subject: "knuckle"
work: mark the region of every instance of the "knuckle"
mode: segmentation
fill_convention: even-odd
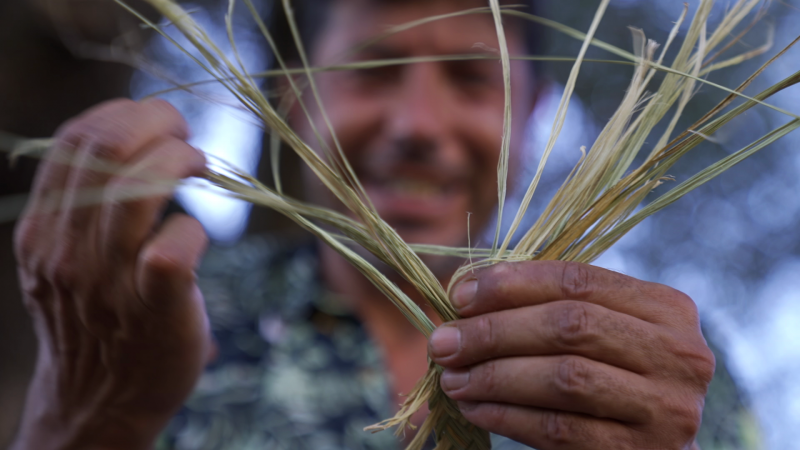
[[[141,107],[152,110],[159,117],[171,125],[173,134],[182,138],[183,139],[188,137],[188,125],[184,117],[176,107],[166,100],[155,98],[151,98],[140,103]]]
[[[46,278],[55,286],[66,291],[76,291],[79,283],[79,271],[75,268],[79,265],[75,263],[72,252],[63,247],[56,252],[45,269],[44,273]]]
[[[668,374],[701,389],[704,395],[714,375],[716,362],[714,354],[706,344],[698,330],[698,336],[689,338],[683,333],[676,331],[671,334],[672,338],[665,340],[666,349],[671,361],[678,361],[670,367],[665,366]]]
[[[702,420],[702,406],[695,406],[689,410],[685,420],[682,427],[683,434],[690,439],[697,435],[700,429]]]
[[[690,324],[699,323],[699,311],[696,304],[692,298],[686,294],[669,286],[657,283],[644,283],[643,289],[650,291],[642,294],[651,297],[655,297],[661,302],[668,305],[674,312],[681,315],[685,322]]]
[[[55,141],[49,152],[48,156],[44,161],[45,166],[65,164],[75,158],[77,151],[85,142],[88,137],[86,127],[82,122],[74,119],[64,124],[55,136]]]
[[[40,270],[30,270],[21,274],[20,279],[20,289],[23,294],[23,303],[30,312],[34,311],[34,306],[44,302],[51,292],[51,288],[45,277]]]
[[[166,278],[177,279],[189,279],[194,276],[191,268],[181,263],[179,259],[165,251],[148,251],[143,256],[143,265],[146,271]]]
[[[29,219],[23,219],[18,224],[14,232],[14,250],[17,261],[24,265],[28,261],[31,259],[36,250],[39,237],[36,229],[36,225]]]
[[[94,114],[75,120],[67,124],[59,134],[58,139],[59,145],[69,148],[84,147],[95,157],[114,161],[124,160],[129,150],[136,137],[136,133],[118,111],[111,111],[105,116]],[[137,103],[131,101],[125,108],[139,108]]]
[[[61,142],[66,142],[74,145],[78,143],[80,139],[86,135],[86,131],[93,129],[93,125],[98,123],[98,121],[104,121],[119,115],[121,111],[128,111],[134,108],[138,108],[138,103],[130,99],[120,98],[104,102],[86,111],[80,115],[66,121],[59,127],[55,134],[57,140]]]
[[[703,387],[707,388],[714,376],[716,366],[716,362],[714,354],[706,345],[702,345],[702,347],[697,351],[697,355],[693,364],[695,373],[698,380]]]
[[[483,428],[494,429],[500,428],[507,424],[507,418],[506,416],[508,408],[501,406],[503,405],[487,403],[481,406],[479,414],[482,416],[480,421]]]
[[[82,129],[82,120],[78,118],[74,118],[66,121],[59,127],[54,136],[56,144],[55,148],[74,147],[78,146],[83,136]]]
[[[588,265],[575,262],[564,262],[561,266],[561,287],[563,298],[568,299],[578,299],[588,297],[591,293],[591,284],[592,275]]]
[[[190,154],[188,155],[186,159],[188,162],[187,167],[192,170],[201,170],[207,168],[208,161],[205,154],[197,149],[186,144],[185,146],[189,149]]]
[[[506,262],[501,262],[484,269],[479,274],[479,287],[480,293],[479,298],[490,300],[495,299],[508,297],[512,293],[511,286],[506,282],[508,274],[514,271],[516,266],[512,263]]]
[[[497,332],[497,327],[494,322],[494,318],[490,315],[485,315],[476,318],[475,325],[473,333],[466,334],[467,339],[476,341],[477,347],[481,349],[481,353],[486,354],[496,354],[499,346]]]
[[[574,420],[570,417],[563,413],[555,411],[544,411],[542,417],[541,428],[544,440],[552,444],[561,446],[570,444],[575,437],[576,425]]]
[[[28,220],[23,219],[15,230],[14,245],[15,256],[19,269],[19,275],[20,289],[23,294],[23,301],[28,311],[33,311],[32,305],[50,292],[45,261],[39,251],[41,247],[39,243],[40,237],[37,233],[36,226]]]
[[[183,118],[179,112],[171,103],[166,100],[159,98],[147,98],[138,104],[147,109],[170,116],[176,118]]]
[[[126,160],[134,135],[125,125],[116,123],[107,123],[102,128],[96,127],[91,136],[87,141],[90,153],[98,159],[118,162]]]
[[[687,439],[693,438],[699,431],[702,422],[703,400],[690,400],[674,405],[671,409],[670,414],[674,421],[672,422],[677,435],[681,436]]]
[[[656,284],[663,292],[662,296],[668,300],[677,307],[686,312],[695,315],[699,314],[696,304],[690,296],[674,288],[661,284]]]
[[[572,397],[584,395],[590,382],[590,372],[587,366],[580,358],[573,356],[564,356],[555,367],[554,382],[555,389],[563,395]]]
[[[95,107],[90,109],[87,114],[97,113],[95,114],[105,114],[120,110],[130,108],[140,104],[135,101],[128,98],[115,98],[103,102],[99,104]]]
[[[142,162],[143,164],[136,170],[143,170],[152,171],[158,174],[181,178],[193,174],[206,167],[207,161],[204,154],[184,141],[171,136],[167,136],[159,139],[153,144],[153,152]]]
[[[657,301],[659,305],[662,305],[661,313],[663,316],[660,320],[666,323],[678,324],[683,327],[700,329],[700,314],[696,303],[691,297],[684,293],[671,287],[659,283],[643,282],[638,283],[639,293],[642,298],[646,298]]]
[[[180,114],[177,110],[172,104],[165,100],[160,98],[149,98],[151,99],[144,100],[141,104],[147,107],[155,109],[161,111],[163,111],[169,114],[173,114],[180,117]]]
[[[687,295],[679,291],[669,288],[673,292],[671,297],[676,307],[685,317],[685,323],[699,327],[700,321],[699,311],[697,306],[693,299]]]
[[[555,339],[562,347],[573,348],[592,340],[595,336],[595,322],[586,304],[579,302],[568,301],[555,306],[554,317],[550,322],[555,328]]]
[[[474,385],[477,387],[487,395],[490,396],[494,395],[498,390],[499,384],[497,378],[497,368],[494,361],[489,361],[481,365],[471,369],[470,378],[474,377],[475,381]]]

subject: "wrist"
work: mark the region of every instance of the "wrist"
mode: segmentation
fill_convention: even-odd
[[[36,374],[40,376],[35,377],[29,388],[25,409],[16,438],[10,448],[14,450],[38,450],[42,449],[77,450],[140,450],[151,449],[156,439],[169,420],[169,416],[159,419],[157,414],[146,415],[140,414],[136,415],[110,408],[97,398],[87,402],[77,405],[56,394],[51,387],[55,384],[40,372]]]
[[[91,417],[73,417],[67,420],[48,417],[40,417],[23,423],[14,442],[11,447],[12,450],[39,450],[43,449],[78,450],[147,450],[151,449],[162,427],[155,426],[147,421],[110,414],[98,414]]]

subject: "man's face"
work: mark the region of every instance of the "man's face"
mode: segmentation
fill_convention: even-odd
[[[383,67],[378,69],[324,72],[315,77],[323,103],[343,150],[378,212],[407,242],[459,246],[466,246],[468,223],[473,235],[485,228],[497,201],[497,168],[503,128],[504,92],[501,64],[497,59],[483,60],[441,61]],[[340,0],[333,5],[328,23],[317,39],[311,57],[311,65],[320,66],[343,63],[342,56],[360,44],[393,26],[426,17],[483,5],[466,1],[393,2],[382,6],[367,5],[366,1]],[[438,21],[398,33],[347,57],[346,61],[484,53],[499,48],[491,14],[472,14]],[[522,136],[525,122],[531,110],[533,95],[528,64],[512,61],[512,155]],[[306,173],[307,192],[313,202],[342,211],[344,207],[311,175]],[[313,146],[318,141],[299,108],[295,108],[292,117],[293,124],[303,138]],[[506,34],[511,55],[524,53],[521,32],[509,27]],[[333,141],[322,116],[316,108],[311,108],[314,124],[333,149]],[[312,93],[306,92],[304,99],[307,105],[313,105]]]

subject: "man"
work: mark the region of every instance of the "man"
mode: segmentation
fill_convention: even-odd
[[[396,444],[386,432],[371,440],[359,428],[386,417],[399,394],[408,392],[427,367],[426,354],[444,368],[441,385],[469,421],[501,437],[500,445],[522,444],[541,449],[692,448],[715,361],[701,334],[695,305],[688,297],[669,288],[586,265],[549,262],[501,263],[459,281],[452,300],[464,320],[442,325],[427,342],[375,288],[327,247],[286,252],[262,240],[206,262],[204,300],[193,272],[207,243],[199,222],[182,214],[158,222],[167,195],[125,202],[117,194],[153,172],[172,179],[201,175],[206,164],[202,154],[184,142],[189,132],[181,116],[164,101],[114,101],[97,107],[62,126],[52,155],[75,158],[72,166],[49,161],[40,169],[31,203],[15,238],[22,284],[41,344],[38,361],[15,449],[78,448],[150,448],[162,434],[161,445],[188,448],[384,448]],[[464,245],[469,212],[473,230],[487,226],[494,204],[503,104],[502,74],[496,61],[459,61],[394,66],[376,70],[321,73],[316,80],[334,130],[379,213],[409,242]],[[311,46],[312,65],[325,65],[388,25],[474,6],[482,2],[333,0]],[[431,23],[390,37],[354,56],[363,59],[470,53],[498,47],[494,26],[489,15],[475,14]],[[513,63],[513,148],[520,145],[524,121],[534,106],[535,88],[530,65]],[[309,198],[328,207],[341,208],[313,179],[305,176]],[[521,23],[508,22],[508,45],[513,54],[525,53]],[[80,205],[82,189],[101,186],[109,201],[88,207]],[[432,270],[445,284],[456,268],[449,259],[428,258]],[[291,114],[292,124],[309,143],[317,140],[298,107]],[[125,166],[117,175],[91,170],[98,158]],[[329,144],[332,140],[319,110],[311,109],[311,119]],[[210,329],[214,328],[220,358],[201,379],[201,374],[216,352]],[[171,420],[199,381],[195,394],[176,419]],[[411,297],[422,301],[408,285],[396,280]]]

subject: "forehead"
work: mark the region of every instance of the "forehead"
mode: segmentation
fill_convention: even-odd
[[[315,54],[323,59],[346,51],[385,32],[393,27],[425,18],[467,10],[476,7],[485,6],[484,2],[464,0],[394,1],[354,0],[340,0],[332,2],[328,18],[315,46]],[[462,15],[438,20],[398,32],[381,40],[377,48],[402,56],[408,54],[420,55],[453,54],[480,52],[485,53],[489,49],[497,49],[497,36],[491,13],[479,13]],[[513,53],[521,53],[522,41],[518,36],[506,27],[509,49]]]

